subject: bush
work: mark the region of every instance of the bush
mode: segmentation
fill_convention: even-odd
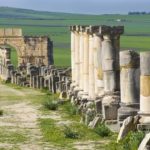
[[[3,110],[0,110],[0,116],[4,115],[3,114]]]
[[[75,131],[74,131],[70,128],[66,126],[64,126],[65,128],[63,132],[64,132],[65,138],[78,139],[79,138],[79,134]]]
[[[103,124],[99,124],[94,130],[99,136],[104,137],[110,136],[112,134],[111,130],[107,127],[106,128],[105,124],[101,123]]]
[[[54,101],[48,100],[44,102],[44,107],[49,110],[57,110],[58,109],[58,105],[57,101]]]
[[[125,138],[118,143],[113,142],[108,145],[107,144],[107,149],[110,150],[137,150],[139,146],[139,145],[144,137],[144,133],[142,132],[130,132]]]

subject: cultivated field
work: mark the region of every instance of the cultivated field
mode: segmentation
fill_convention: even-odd
[[[23,29],[24,35],[46,35],[50,36],[54,43],[54,56],[55,64],[58,66],[70,66],[70,35],[69,26],[72,25],[76,24],[87,25],[124,25],[125,27],[125,32],[123,36],[121,38],[121,49],[134,49],[139,51],[148,50],[150,49],[149,47],[150,39],[150,15],[83,15],[60,13],[44,12],[28,10],[7,8],[3,7],[4,8],[0,8],[0,27],[20,27]]]

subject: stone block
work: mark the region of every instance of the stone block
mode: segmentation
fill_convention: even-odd
[[[146,134],[144,138],[140,144],[138,150],[149,150],[150,148],[150,133]]]
[[[12,28],[6,28],[5,31],[5,36],[12,36],[13,35]]]
[[[13,28],[12,31],[12,35],[15,36],[22,36],[22,29],[18,28]]]
[[[4,28],[0,28],[0,36],[4,36],[5,35],[5,31]]]
[[[106,95],[108,96],[104,96],[104,98],[102,100],[102,112],[104,120],[117,120],[118,113],[119,103],[120,97],[118,96],[110,95]]]
[[[118,135],[117,142],[118,142],[126,136],[130,131],[134,131],[137,130],[137,125],[139,122],[140,118],[141,117],[137,115],[137,116],[134,117],[132,116],[127,117],[123,122],[122,127],[121,126],[120,131]]]

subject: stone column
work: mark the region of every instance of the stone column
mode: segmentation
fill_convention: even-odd
[[[103,71],[104,87],[104,91],[107,92],[112,92],[119,91],[120,87],[119,73],[119,59],[120,41],[120,35],[124,32],[124,28],[123,26],[111,27],[113,28],[106,26],[102,26],[101,29],[101,34],[103,34],[102,51],[103,61],[102,65]]]
[[[87,26],[84,33],[84,57],[83,60],[84,58],[83,63],[84,68],[83,66],[83,71],[84,85],[84,93],[87,94],[88,94],[89,84],[89,33],[88,35],[89,30]]]
[[[150,52],[141,52],[140,55],[140,69],[141,73],[140,80],[140,109],[139,113],[141,117],[140,123],[142,124],[140,125],[139,126],[140,129],[142,126],[142,130],[146,130],[148,129],[149,131],[150,127]]]
[[[83,34],[84,26],[80,26],[80,33],[79,31],[80,39],[80,44],[79,48],[80,58],[79,57],[80,61],[80,75],[79,73],[80,79],[79,87],[82,91],[83,89],[84,84],[83,75],[83,71],[84,65],[83,67],[84,53],[84,35]]]
[[[70,28],[71,34],[71,61],[72,75],[72,82],[75,82],[75,35],[74,30],[75,26],[71,26]]]
[[[103,89],[103,78],[102,63],[102,40],[101,36],[98,32],[94,34],[94,67],[95,83],[95,93],[98,97],[99,92]]]
[[[107,92],[114,92],[116,89],[116,75],[114,65],[115,59],[115,55],[112,44],[111,38],[111,34],[105,34],[103,37],[104,41],[103,39],[102,45],[102,49],[103,63],[102,63],[104,84],[104,91]]]
[[[75,82],[78,88],[80,80],[79,72],[80,73],[79,57],[80,59],[79,50],[79,33],[78,29],[79,31],[79,26],[76,26],[75,35]]]
[[[123,34],[124,30],[124,27],[122,26],[114,26],[112,29],[112,40],[111,38],[112,42],[113,48],[115,55],[115,60],[114,64],[116,75],[116,81],[117,79],[116,86],[116,90],[119,91],[120,91],[120,72],[119,59],[120,45],[120,35]]]
[[[118,111],[118,119],[119,123],[120,123],[129,116],[133,116],[137,114],[137,112],[139,109],[139,90],[140,82],[139,84],[140,76],[140,68],[139,70],[140,61],[139,54],[131,50],[127,50],[125,51],[121,51],[120,54],[120,82],[121,98],[121,102],[120,104],[121,106]]]
[[[89,89],[88,94],[89,92],[89,98],[92,100],[96,99],[95,98],[95,81],[94,76],[95,78],[94,73],[94,44],[93,31],[91,26],[89,37]]]

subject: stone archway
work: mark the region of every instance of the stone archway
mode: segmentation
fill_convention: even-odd
[[[22,29],[18,28],[1,28],[0,31],[0,45],[9,45],[13,46],[16,50],[18,55],[18,63],[20,64],[25,63],[31,63],[35,65],[50,65],[54,63],[53,58],[53,44],[51,40],[46,36],[38,36],[34,37],[28,36],[23,36],[22,33]],[[32,60],[31,58],[32,56]]]

